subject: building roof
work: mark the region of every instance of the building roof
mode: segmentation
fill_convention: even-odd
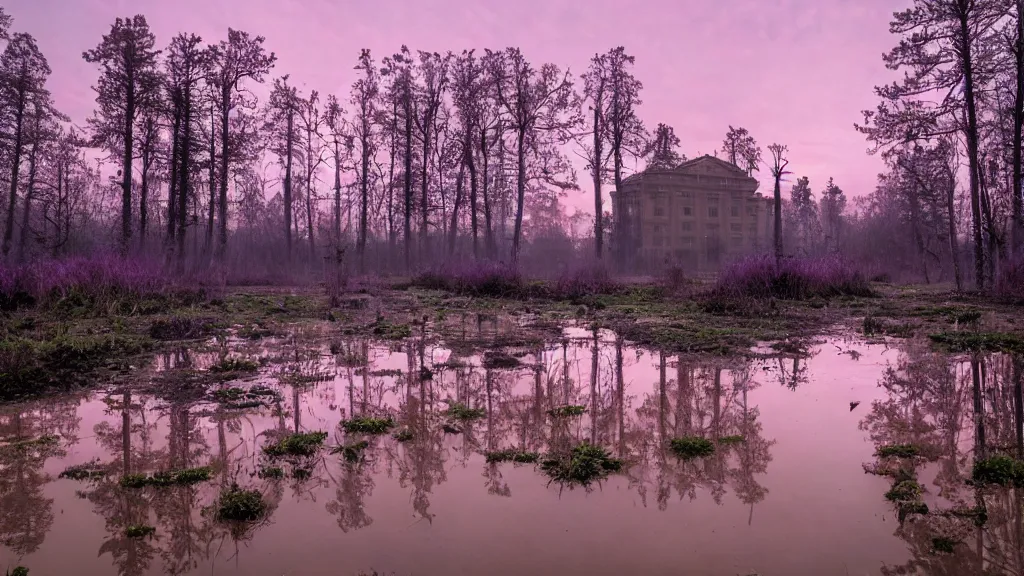
[[[683,162],[671,169],[663,168],[646,168],[623,179],[623,184],[642,179],[645,174],[673,172],[687,174],[702,174],[738,178],[751,178],[746,171],[730,162],[710,155],[705,155]]]

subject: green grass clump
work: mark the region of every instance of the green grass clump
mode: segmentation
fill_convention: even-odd
[[[520,360],[508,354],[501,352],[489,352],[484,354],[483,364],[485,368],[497,370],[510,369],[518,368],[521,364]]]
[[[395,440],[402,443],[410,441],[414,439],[414,435],[412,431],[406,428],[396,432],[392,435]]]
[[[29,576],[29,570],[22,566],[18,566],[7,572],[6,571],[7,576]]]
[[[903,480],[898,482],[885,494],[885,498],[893,502],[918,502],[923,491],[922,486],[915,480]]]
[[[285,474],[283,469],[279,467],[274,466],[270,467],[261,467],[257,474],[259,478],[264,479],[278,479],[283,478]]]
[[[231,409],[244,409],[265,406],[267,402],[279,396],[277,392],[265,386],[257,385],[247,389],[235,387],[222,388],[214,391],[211,395],[214,400],[226,408]]]
[[[1024,463],[1011,457],[1003,455],[998,455],[985,459],[975,461],[972,471],[972,479],[975,483],[983,485],[988,484],[995,484],[1003,486],[1024,486]]]
[[[1024,352],[1024,336],[1012,333],[949,332],[929,335],[930,339],[936,344],[943,348],[955,353],[982,351],[1012,353],[1019,353]]]
[[[684,460],[706,457],[712,455],[715,451],[715,446],[711,441],[705,438],[697,437],[682,437],[670,439],[670,448],[675,455]]]
[[[583,442],[573,448],[569,454],[557,455],[550,455],[541,462],[541,470],[547,474],[552,480],[563,484],[588,486],[592,483],[606,478],[610,473],[620,471],[623,465],[621,460],[611,457],[610,453],[602,447]]]
[[[447,415],[453,419],[460,421],[469,421],[479,419],[485,417],[486,413],[485,409],[481,408],[471,408],[461,403],[455,403],[450,406],[446,412]]]
[[[210,372],[223,374],[230,373],[239,373],[254,372],[258,370],[259,366],[257,362],[251,360],[240,358],[225,358],[209,368]]]
[[[125,475],[119,481],[120,486],[124,488],[140,488],[148,486],[163,487],[177,485],[191,485],[209,480],[212,476],[212,470],[207,466],[173,471],[166,471],[154,473],[151,477],[141,473]]]
[[[101,478],[107,476],[107,471],[100,467],[98,461],[93,461],[88,463],[71,466],[67,468],[59,474],[58,478],[65,478],[75,480],[87,480]]]
[[[565,418],[584,414],[587,410],[585,406],[577,405],[566,405],[549,410],[548,415],[553,418]]]
[[[24,454],[31,450],[50,448],[55,447],[59,441],[58,437],[50,435],[44,435],[37,438],[18,440],[4,444],[0,444],[0,455],[11,455]]]
[[[745,440],[744,436],[740,435],[728,435],[730,436],[725,436],[718,439],[718,443],[721,445],[730,445],[743,443]]]
[[[366,440],[361,440],[361,441],[337,447],[332,450],[332,454],[341,454],[346,461],[355,463],[363,459],[365,450],[369,447],[370,443]]]
[[[924,503],[919,501],[905,502],[902,501],[898,503],[898,518],[901,523],[905,520],[906,517],[912,514],[925,515],[929,514],[929,507]]]
[[[251,522],[261,519],[266,513],[267,506],[261,493],[257,490],[247,490],[240,488],[237,484],[233,484],[229,490],[221,493],[217,503],[216,514],[218,519],[224,521]]]
[[[918,456],[920,451],[917,447],[909,444],[896,444],[894,445],[885,445],[878,448],[876,452],[876,456],[884,458],[890,457],[901,458],[912,458]]]
[[[340,424],[346,433],[359,433],[376,435],[385,434],[397,425],[391,417],[384,418],[364,417],[359,417],[351,420],[345,421]]]
[[[412,333],[410,326],[402,324],[391,324],[385,321],[379,321],[373,326],[372,331],[374,335],[386,340],[403,340],[411,337]]]
[[[327,432],[318,431],[316,432],[302,433],[298,433],[287,436],[274,443],[264,447],[264,451],[267,455],[272,457],[293,456],[312,456],[320,449],[327,437]]]
[[[124,535],[129,538],[140,538],[153,535],[156,531],[155,527],[146,525],[133,525],[125,528]]]
[[[487,463],[500,463],[504,462],[525,463],[536,463],[540,457],[538,453],[512,449],[507,449],[503,450],[495,451],[485,453],[485,458]]]

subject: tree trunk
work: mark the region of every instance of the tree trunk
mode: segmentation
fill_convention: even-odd
[[[127,255],[132,231],[131,227],[132,167],[134,144],[134,123],[136,112],[135,92],[133,63],[130,58],[126,58],[126,75],[128,79],[123,134],[124,151],[122,161],[122,224],[121,247],[122,255]]]
[[[359,270],[361,274],[365,273],[365,250],[367,238],[369,198],[369,167],[370,163],[369,121],[364,112],[364,125],[361,138],[361,164],[360,187],[360,210],[359,233],[357,248],[359,263]]]
[[[496,248],[494,238],[492,224],[492,211],[489,193],[489,160],[486,128],[481,133],[482,186],[482,190],[485,225],[485,241],[487,256],[493,258],[496,252]]]
[[[178,188],[178,171],[180,159],[182,102],[180,93],[176,91],[173,97],[173,123],[171,135],[172,143],[169,170],[168,197],[168,214],[166,238],[166,245],[168,252],[173,251],[175,244],[175,234],[177,222],[177,204],[176,195]]]
[[[340,164],[341,158],[339,146],[339,142],[335,139],[334,146],[334,211],[334,224],[333,228],[334,232],[334,239],[336,246],[340,246],[341,242],[341,171]]]
[[[211,130],[210,151],[209,178],[209,212],[206,243],[205,248],[209,255],[213,250],[214,217],[217,203],[216,188],[217,190],[217,171],[216,148],[216,109],[211,107],[211,122],[210,126]]]
[[[453,205],[449,235],[449,254],[454,256],[458,232],[458,227],[459,209],[463,199],[465,173],[466,165],[464,160],[460,165],[456,181],[456,194]]]
[[[776,265],[780,265],[783,253],[783,247],[781,231],[782,227],[782,205],[780,184],[781,174],[775,176],[774,191],[774,202],[773,206],[774,212],[774,249]]]
[[[285,174],[283,186],[283,192],[286,250],[287,259],[290,265],[292,256],[292,221],[293,217],[292,210],[293,204],[292,189],[293,145],[294,115],[293,111],[289,109],[287,118],[286,127],[285,144],[286,148],[285,165]]]
[[[946,204],[948,223],[948,228],[951,256],[953,262],[956,287],[958,292],[962,291],[962,279],[960,267],[958,244],[955,213],[955,196],[956,180],[952,170],[947,168],[950,181],[946,196]]]
[[[960,22],[959,39],[962,45],[961,62],[964,78],[965,102],[967,117],[966,138],[970,172],[971,204],[975,262],[975,282],[977,290],[983,290],[985,286],[985,269],[980,200],[979,178],[980,174],[977,114],[974,90],[974,79],[971,40],[971,31],[969,27],[968,15],[965,11],[958,14]]]
[[[516,210],[513,234],[513,241],[511,259],[513,268],[518,269],[520,247],[525,196],[526,176],[526,154],[525,141],[526,131],[525,127],[520,127],[518,131],[517,144],[518,173],[517,176],[517,197]]]
[[[429,234],[429,212],[428,208],[429,204],[428,192],[429,188],[430,140],[430,128],[426,121],[423,133],[423,147],[421,189],[421,228],[420,232],[421,240],[421,260],[428,261],[430,257]]]
[[[403,184],[404,192],[404,254],[406,271],[411,269],[411,253],[412,231],[411,227],[412,207],[412,117],[410,88],[408,84],[410,80],[406,78],[403,96],[404,102],[405,126],[404,136],[405,140],[404,153],[404,180]]]
[[[599,92],[593,107],[593,132],[592,171],[594,190],[595,216],[594,224],[595,246],[595,253],[597,260],[601,260],[603,256],[603,219],[602,176],[603,136],[601,126],[601,112],[603,83],[598,88]]]
[[[147,133],[142,152],[142,165],[139,208],[140,212],[139,223],[139,235],[140,249],[145,247],[148,218],[147,209],[148,211],[149,173],[150,166],[152,159],[151,142]]]
[[[1024,257],[1024,196],[1024,183],[1022,183],[1022,136],[1022,127],[1024,127],[1024,0],[1016,0],[1017,21],[1016,26],[1017,35],[1015,50],[1015,68],[1016,90],[1014,104],[1014,138],[1012,146],[1012,163],[1013,177],[1012,181],[1013,245],[1013,255],[1019,265]]]
[[[2,249],[5,259],[9,253],[13,236],[13,231],[15,211],[23,142],[25,99],[24,91],[20,90],[18,95],[18,99],[14,114],[15,127],[14,134],[14,142],[12,150],[10,190]]]
[[[472,139],[467,130],[466,153],[465,162],[469,172],[470,186],[470,211],[471,227],[474,259],[479,258],[478,217],[477,176],[475,162],[475,153],[472,147]]]
[[[227,196],[229,173],[229,125],[231,105],[231,87],[230,83],[225,83],[222,92],[221,127],[221,143],[222,153],[220,165],[220,182],[218,212],[218,235],[217,258],[223,262],[226,255],[227,242],[228,194]]]
[[[30,211],[36,182],[39,141],[41,137],[39,132],[40,124],[39,118],[37,115],[34,130],[34,140],[29,156],[29,169],[27,186],[25,192],[25,196],[19,242],[18,253],[18,261],[24,262],[27,244],[29,240],[28,233],[30,226]]]

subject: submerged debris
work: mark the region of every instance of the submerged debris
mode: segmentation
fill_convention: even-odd
[[[584,442],[572,448],[571,453],[558,455],[548,455],[541,463],[541,470],[547,474],[552,480],[563,484],[588,486],[592,483],[603,479],[613,472],[621,470],[623,464],[621,460],[611,457],[610,453],[602,447]]]
[[[210,467],[199,467],[173,471],[156,472],[151,477],[141,473],[123,476],[118,483],[124,488],[140,488],[148,486],[163,487],[175,485],[191,485],[209,480],[212,476],[212,471]]]
[[[384,418],[366,417],[358,417],[341,423],[342,427],[346,433],[358,433],[378,435],[386,433],[397,425],[391,417]]]
[[[947,537],[932,537],[932,545],[934,552],[952,554],[956,545],[960,543],[958,541]]]
[[[124,535],[129,538],[140,538],[154,535],[156,530],[155,527],[146,525],[133,525],[125,528]]]
[[[521,364],[520,360],[506,353],[498,351],[490,351],[484,354],[483,364],[484,368],[497,370],[518,368]]]
[[[412,431],[407,428],[395,432],[392,436],[396,441],[405,443],[414,439],[414,435]]]
[[[582,415],[587,411],[586,406],[576,405],[566,405],[549,410],[548,415],[553,418],[564,418]]]
[[[233,484],[229,490],[220,494],[216,509],[218,519],[224,521],[251,522],[261,519],[265,514],[267,506],[261,493],[257,490],[247,490],[240,488],[237,484]]]
[[[506,449],[485,453],[485,458],[487,463],[500,463],[504,462],[525,463],[536,463],[540,457],[539,453],[513,449]]]
[[[208,368],[210,372],[222,374],[237,373],[254,372],[258,370],[259,366],[257,362],[251,360],[240,358],[225,358]]]
[[[318,431],[317,432],[301,433],[292,434],[284,437],[274,443],[264,447],[264,453],[271,457],[294,456],[312,456],[320,449],[327,437],[327,432]]]
[[[675,438],[670,440],[670,448],[675,455],[684,460],[706,457],[712,455],[715,451],[715,446],[711,441],[705,438],[697,437],[683,437],[681,438]]]

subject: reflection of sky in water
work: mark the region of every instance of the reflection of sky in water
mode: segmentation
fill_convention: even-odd
[[[6,456],[0,466],[4,547],[0,547],[0,569],[21,563],[37,574],[110,574],[114,562],[123,573],[308,574],[355,574],[373,569],[394,574],[679,574],[879,574],[883,565],[900,565],[911,559],[907,540],[899,539],[893,508],[883,497],[890,480],[863,473],[877,444],[926,436],[940,445],[946,437],[932,429],[908,437],[905,414],[937,407],[921,399],[902,404],[901,390],[881,387],[887,367],[923,354],[840,339],[824,340],[807,359],[681,359],[617,344],[613,334],[601,332],[595,360],[593,335],[584,329],[570,329],[565,339],[534,348],[509,349],[523,364],[518,370],[484,370],[484,352],[415,341],[384,345],[337,339],[336,353],[295,354],[294,343],[231,343],[247,355],[292,358],[290,363],[270,365],[243,386],[324,372],[331,378],[300,388],[281,386],[278,404],[242,412],[226,412],[209,402],[185,404],[134,393],[128,437],[123,434],[123,394],[89,393],[40,404],[0,407],[0,435],[60,433],[63,451],[46,457],[41,475],[29,460]],[[340,420],[362,413],[392,415],[418,432],[417,440],[403,446],[387,435],[376,439],[364,464],[349,467],[325,451],[309,480],[265,480],[255,477],[268,436],[294,431],[326,430],[330,447],[352,441],[337,427]],[[582,440],[596,441],[631,462],[629,470],[587,490],[551,486],[534,466],[486,465],[482,452],[515,446],[541,452]],[[230,481],[263,490],[272,504],[270,523],[239,544],[201,512]],[[126,445],[132,472],[205,465],[215,466],[215,480],[194,487],[125,493],[114,485],[123,469]],[[703,461],[682,463],[660,447],[674,435],[722,436],[744,434],[747,441]],[[958,413],[959,473],[966,471],[972,441],[969,369],[955,363],[953,402],[937,408]],[[925,465],[920,474],[931,506],[968,501],[939,463]],[[440,414],[451,400],[491,409],[463,435],[443,435]],[[110,479],[95,484],[55,479],[65,467],[95,459],[115,470]],[[567,403],[587,406],[586,414],[555,427],[545,412]],[[157,526],[156,539],[130,542],[119,535],[131,520]],[[920,361],[904,371],[939,387],[942,378]],[[201,369],[218,360],[216,352],[187,359]],[[158,358],[157,371],[180,365],[180,358]],[[421,358],[434,369],[432,379],[420,379]],[[988,377],[999,378],[994,360]],[[371,375],[401,369],[402,375]]]

